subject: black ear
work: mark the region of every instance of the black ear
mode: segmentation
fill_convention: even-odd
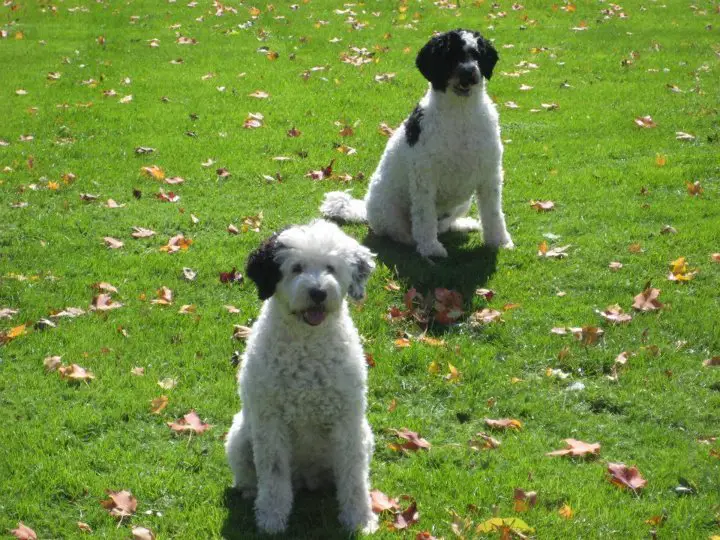
[[[280,266],[275,260],[275,256],[279,248],[282,247],[277,240],[279,233],[275,233],[261,244],[258,248],[249,255],[246,271],[246,275],[255,283],[258,289],[259,299],[264,300],[269,298],[274,294],[277,283],[281,280],[281,276]]]
[[[449,59],[453,37],[460,38],[452,32],[448,32],[433,37],[419,52],[416,58],[416,66],[421,73],[432,85],[435,90],[445,91],[453,68]]]
[[[361,246],[353,255],[353,261],[351,265],[352,271],[352,280],[348,289],[348,295],[355,300],[362,300],[365,296],[365,286],[373,269],[375,268],[374,255],[368,248]]]
[[[493,70],[499,58],[498,53],[491,41],[487,40],[478,32],[473,32],[474,37],[477,39],[478,49],[480,56],[478,63],[482,75],[489,81],[492,76]]]

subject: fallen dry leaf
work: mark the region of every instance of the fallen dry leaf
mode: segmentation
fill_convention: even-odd
[[[392,525],[395,530],[404,530],[418,522],[420,517],[415,500],[412,500],[409,506],[405,510],[396,513]]]
[[[131,492],[124,490],[117,492],[109,490],[105,490],[109,498],[100,502],[103,507],[108,510],[111,516],[122,519],[123,518],[132,516],[136,512],[137,504],[137,499],[133,496]]]
[[[203,423],[197,413],[193,410],[175,422],[167,422],[168,427],[173,431],[178,433],[187,432],[192,432],[197,434],[201,434],[213,426]]]
[[[432,445],[417,433],[409,430],[403,427],[399,430],[392,430],[397,436],[407,441],[408,442],[396,445],[401,449],[408,451],[416,451],[420,449],[429,449]]]
[[[93,531],[89,524],[79,521],[77,523],[79,530],[85,533],[92,533]]]
[[[171,305],[173,301],[173,293],[170,289],[165,286],[163,286],[156,291],[157,298],[150,301],[154,304],[167,305]]]
[[[133,526],[131,530],[133,540],[155,540],[155,536],[153,532],[149,529],[145,527],[139,526]]]
[[[0,332],[0,345],[7,343],[26,333],[26,324],[22,324],[12,328],[4,332]]]
[[[694,196],[701,196],[704,190],[699,181],[691,182],[686,182],[686,187],[689,195]]]
[[[472,326],[489,324],[493,322],[502,321],[501,317],[502,313],[497,310],[485,308],[478,312],[475,312],[470,316],[469,321]]]
[[[518,518],[506,518],[494,517],[483,522],[478,525],[475,530],[475,534],[484,534],[496,532],[500,532],[501,538],[524,537],[526,538],[534,532],[534,529],[530,527],[522,520]]]
[[[243,123],[243,127],[247,129],[255,129],[263,126],[264,115],[260,113],[248,113],[248,116]]]
[[[169,400],[168,396],[162,395],[160,397],[152,399],[150,402],[151,408],[151,414],[158,414],[167,407]]]
[[[533,491],[527,492],[519,488],[515,488],[513,496],[514,502],[514,510],[517,512],[523,512],[527,511],[535,506],[537,502],[537,493]]]
[[[219,279],[221,283],[238,283],[236,284],[242,283],[244,279],[243,275],[239,272],[238,272],[234,266],[231,271],[227,272],[219,272]]]
[[[484,297],[488,302],[495,296],[495,291],[485,288],[478,288],[475,292],[476,295]]]
[[[463,307],[463,299],[461,294],[456,291],[443,288],[435,288],[434,293],[435,302],[434,305],[435,311],[434,320],[441,324],[448,325],[456,322],[464,314]]]
[[[239,325],[234,325],[233,330],[233,338],[238,340],[245,341],[250,337],[252,328],[247,326]]]
[[[20,311],[15,309],[9,308],[0,308],[0,319],[4,318],[11,319],[13,316],[19,312]]]
[[[370,492],[372,509],[373,512],[379,514],[385,511],[390,511],[401,510],[397,500],[389,497],[379,490],[375,489]]]
[[[720,367],[720,356],[714,356],[713,358],[707,359],[703,361],[703,366],[708,367]]]
[[[141,227],[134,226],[131,235],[134,238],[145,238],[150,237],[156,234],[153,230]]]
[[[480,432],[476,434],[477,439],[470,440],[468,444],[471,449],[478,451],[484,449],[495,449],[502,445],[500,441],[487,434],[483,432]]]
[[[159,181],[163,181],[165,177],[165,173],[163,169],[156,165],[147,166],[141,167],[141,172],[147,176]]]
[[[159,383],[156,383],[162,388],[168,390],[175,388],[178,384],[176,379],[167,377],[157,382]]]
[[[585,326],[581,328],[571,328],[573,335],[580,340],[583,345],[587,346],[592,345],[598,342],[599,338],[605,333],[601,328],[589,326]]]
[[[601,447],[599,443],[588,443],[571,438],[563,439],[567,446],[566,448],[546,453],[547,456],[561,456],[582,457],[586,457],[590,455],[598,455]]]
[[[566,504],[565,504],[558,510],[558,514],[563,518],[568,520],[573,518],[574,512],[570,506]]]
[[[137,367],[133,367],[130,371],[131,374],[137,376],[144,376],[145,374],[145,369],[144,367],[136,366]]]
[[[629,314],[624,312],[622,308],[617,304],[608,306],[604,311],[599,312],[602,317],[606,320],[612,323],[617,324],[627,323],[632,320],[632,316]]]
[[[633,120],[635,124],[642,128],[654,128],[658,126],[653,120],[651,116],[647,115],[648,116],[638,117]]]
[[[655,288],[651,288],[649,281],[642,293],[639,294],[634,297],[634,302],[632,306],[634,309],[645,312],[658,310],[662,308],[663,304],[657,301],[661,291]]]
[[[43,364],[47,372],[52,372],[57,370],[61,365],[61,356],[49,356],[44,359]]]
[[[484,420],[487,425],[492,428],[504,430],[505,429],[516,429],[518,430],[522,428],[522,422],[518,420],[509,418],[497,419],[493,419],[485,418]]]
[[[539,212],[550,211],[554,209],[555,203],[552,201],[537,201],[533,200],[529,202],[531,207],[532,208]]]
[[[183,234],[179,234],[167,240],[169,241],[165,246],[161,246],[159,249],[164,252],[170,253],[174,253],[183,250],[188,250],[193,241],[189,238],[185,238]]]
[[[104,237],[104,241],[106,245],[109,249],[118,249],[123,247],[124,243],[121,241],[112,237]]]
[[[88,382],[95,378],[94,374],[74,363],[68,366],[59,366],[57,370],[61,378],[71,381],[77,381]]]
[[[641,489],[647,484],[647,480],[642,477],[635,466],[629,468],[623,463],[608,463],[608,473],[611,475],[610,479],[612,483],[620,487],[626,487],[634,491]]]
[[[686,282],[692,280],[697,273],[697,270],[689,270],[685,257],[680,257],[670,263],[670,272],[667,280],[679,282]]]
[[[16,529],[10,530],[10,534],[21,540],[37,540],[37,536],[34,530],[26,525],[20,520]]]

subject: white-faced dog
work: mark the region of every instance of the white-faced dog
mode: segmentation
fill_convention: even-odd
[[[250,255],[246,273],[256,284],[263,303],[260,314],[252,329],[239,373],[239,389],[243,408],[235,417],[227,438],[226,451],[234,476],[234,485],[247,497],[255,497],[256,524],[263,531],[273,533],[285,530],[291,510],[294,491],[302,487],[313,489],[327,483],[335,483],[340,511],[339,522],[348,529],[371,532],[377,529],[377,517],[372,513],[369,489],[369,465],[373,450],[373,436],[366,418],[366,364],[359,336],[349,314],[346,295],[357,300],[364,298],[366,282],[375,265],[373,254],[330,222],[317,220],[305,226],[294,226],[272,236]]]
[[[423,256],[447,257],[447,252],[437,235],[450,230],[470,231],[482,229],[485,243],[494,247],[514,247],[506,226],[501,203],[503,176],[502,162],[503,146],[501,141],[497,110],[485,90],[485,81],[491,78],[498,55],[492,44],[477,32],[458,29],[433,37],[420,51],[416,60],[417,68],[430,83],[430,88],[411,114],[389,140],[364,200],[353,199],[348,192],[331,192],[326,195],[320,211],[328,218],[352,222],[368,222],[374,233],[388,236],[397,241],[415,246]],[[473,195],[477,196],[482,228],[476,219],[464,217],[470,207]]]

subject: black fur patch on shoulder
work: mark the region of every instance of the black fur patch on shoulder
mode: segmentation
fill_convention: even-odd
[[[405,133],[407,144],[412,147],[418,142],[422,130],[421,126],[421,122],[424,112],[421,106],[418,104],[412,112],[405,122]]]
[[[261,300],[265,300],[269,298],[274,294],[276,286],[282,277],[279,264],[275,260],[275,256],[277,252],[282,246],[277,240],[279,233],[275,233],[261,244],[258,248],[249,255],[246,271],[246,275],[255,283],[258,289],[258,295]]]

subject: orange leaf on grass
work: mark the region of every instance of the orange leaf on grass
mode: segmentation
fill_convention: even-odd
[[[152,399],[150,403],[151,407],[151,414],[160,414],[160,412],[166,408],[169,401],[168,397],[162,394],[160,397]]]
[[[518,430],[522,428],[522,422],[516,419],[507,418],[501,419],[493,419],[485,418],[484,420],[486,424],[490,427],[496,429],[518,429]]]
[[[711,254],[711,260],[714,262],[720,263],[720,253],[715,253]]]
[[[100,502],[101,505],[109,512],[112,517],[123,518],[132,516],[136,512],[137,506],[137,499],[133,496],[131,492],[124,490],[118,492],[109,490],[105,490],[109,498]]]
[[[165,179],[165,173],[163,169],[156,165],[152,165],[150,166],[146,166],[141,168],[141,172],[147,176],[156,180],[161,181]]]
[[[197,434],[201,434],[213,426],[202,422],[200,418],[195,411],[191,411],[180,419],[175,422],[167,422],[168,427],[172,430],[179,433],[184,432],[193,432]]]
[[[686,187],[689,195],[694,196],[701,196],[704,190],[699,181],[696,181],[692,183],[686,181]]]
[[[583,457],[590,455],[598,455],[600,450],[600,443],[588,443],[575,439],[569,438],[564,440],[567,446],[566,448],[546,453],[549,456],[560,456]]]
[[[193,241],[189,238],[185,238],[183,234],[179,234],[169,239],[167,244],[159,248],[162,252],[174,253],[181,250],[188,250]]]
[[[558,510],[558,514],[563,518],[566,519],[572,519],[574,512],[570,506],[566,504],[565,504]]]
[[[173,302],[173,292],[167,286],[163,286],[155,292],[158,298],[151,300],[151,303],[155,304],[166,305],[171,305]]]
[[[634,491],[641,489],[647,484],[647,480],[642,477],[636,467],[628,467],[623,463],[608,463],[608,472],[610,475],[610,481],[614,484],[620,487],[626,487]]]
[[[522,512],[527,511],[535,506],[537,502],[537,493],[533,491],[527,492],[519,488],[515,488],[513,496],[514,502],[514,510],[517,512]]]
[[[0,344],[4,344],[9,342],[18,337],[24,334],[26,330],[26,324],[21,324],[23,325],[16,326],[5,332],[0,333]]]

